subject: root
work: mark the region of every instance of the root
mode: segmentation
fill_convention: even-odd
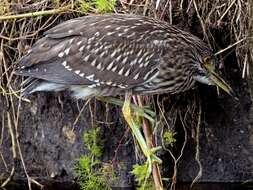
[[[201,118],[202,111],[201,104],[200,102],[199,104],[199,110],[198,117],[198,121],[196,129],[196,138],[195,136],[196,141],[196,145],[195,150],[196,150],[195,155],[195,159],[199,167],[199,170],[197,175],[194,179],[191,184],[191,188],[197,181],[198,180],[201,178],[203,169],[202,165],[200,161],[200,141],[199,143],[200,134]]]

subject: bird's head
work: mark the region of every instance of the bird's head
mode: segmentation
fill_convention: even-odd
[[[210,85],[214,85],[220,88],[229,94],[233,96],[234,96],[234,93],[232,89],[228,83],[217,74],[216,69],[218,64],[218,60],[217,59],[214,55],[210,54],[205,54],[204,56],[200,56],[202,57],[198,60],[199,62],[199,64],[197,66],[197,71],[194,73],[193,78],[198,82]]]

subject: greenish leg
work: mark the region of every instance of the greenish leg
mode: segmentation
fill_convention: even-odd
[[[155,154],[155,152],[162,148],[160,147],[150,148],[148,147],[144,138],[137,123],[135,121],[133,115],[138,115],[143,117],[147,119],[151,122],[154,122],[153,116],[154,118],[155,114],[152,110],[151,110],[147,108],[142,108],[138,106],[131,104],[131,96],[130,94],[126,94],[125,101],[123,101],[119,99],[111,97],[97,97],[97,99],[105,102],[120,106],[122,106],[122,109],[123,115],[128,124],[131,129],[133,134],[137,141],[143,153],[147,158],[150,173],[152,169],[152,163],[155,162],[161,163],[162,161]]]
[[[138,143],[144,155],[146,156],[148,164],[149,170],[148,168],[149,174],[150,174],[152,170],[152,163],[155,162],[161,163],[162,162],[155,154],[156,151],[160,149],[160,147],[151,148],[151,149],[147,146],[146,142],[139,128],[138,124],[136,124],[132,115],[133,115],[132,113],[130,104],[131,100],[131,95],[127,94],[126,95],[125,101],[123,105],[122,110],[124,117],[132,131],[132,132]],[[138,115],[138,111],[137,109],[137,113]]]

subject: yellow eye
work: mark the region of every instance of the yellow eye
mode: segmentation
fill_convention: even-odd
[[[209,72],[213,72],[215,70],[215,66],[213,65],[213,61],[211,57],[209,56],[208,56],[204,58],[203,61],[202,68],[204,68],[208,70]]]
[[[207,56],[209,57],[205,57],[203,61],[203,64],[207,65],[205,64],[211,64],[211,57]]]

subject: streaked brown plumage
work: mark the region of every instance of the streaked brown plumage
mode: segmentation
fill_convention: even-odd
[[[16,74],[30,77],[26,83],[23,93],[28,94],[37,91],[48,91],[52,90],[56,91],[68,89],[72,91],[77,98],[84,98],[92,96],[109,96],[122,94],[128,91],[139,94],[172,93],[178,93],[192,88],[197,81],[211,85],[217,85],[229,92],[232,90],[221,78],[214,73],[214,69],[216,62],[211,50],[198,38],[173,26],[161,21],[146,17],[133,15],[93,15],[70,20],[60,24],[46,32],[44,37],[37,41],[28,54],[21,58],[17,65]],[[212,75],[216,80],[212,79]]]

